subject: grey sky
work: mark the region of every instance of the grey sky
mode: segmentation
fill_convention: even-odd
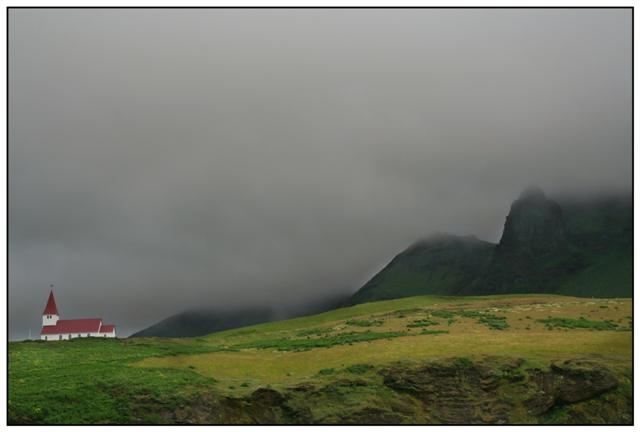
[[[101,316],[126,335],[174,313],[196,306],[233,307],[239,304],[266,304],[284,308],[356,289],[398,251],[423,235],[443,231],[497,241],[511,201],[529,184],[537,184],[550,194],[631,188],[631,10],[613,10],[89,10],[11,10],[9,20],[9,194],[10,337],[19,338],[39,331],[40,315],[52,282],[63,317]]]

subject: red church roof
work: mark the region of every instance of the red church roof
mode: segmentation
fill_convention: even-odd
[[[99,331],[102,322],[101,318],[92,318],[90,319],[58,320],[56,325],[44,326],[42,328],[41,334],[45,335],[54,334],[79,333],[94,333]]]
[[[100,329],[100,333],[111,333],[115,331],[115,325],[102,325],[102,327]]]
[[[46,305],[44,310],[42,314],[45,315],[59,315],[58,312],[55,300],[53,294],[53,292],[51,291]]]

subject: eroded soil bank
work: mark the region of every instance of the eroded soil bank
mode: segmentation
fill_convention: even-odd
[[[415,363],[396,363],[369,371],[361,376],[327,382],[321,385],[305,382],[280,390],[261,388],[245,397],[225,397],[210,393],[199,394],[190,403],[162,413],[166,423],[227,424],[278,424],[282,423],[305,424],[348,424],[353,423],[386,424],[406,423],[419,424],[514,424],[549,423],[630,424],[632,420],[632,397],[629,377],[618,377],[604,365],[594,359],[574,359],[550,364],[545,367],[530,367],[521,358],[503,357],[488,357],[475,361],[461,358]]]

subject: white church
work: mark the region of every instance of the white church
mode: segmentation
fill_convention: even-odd
[[[51,341],[66,340],[81,337],[91,337],[116,338],[116,326],[111,324],[103,324],[101,318],[78,319],[65,320],[59,319],[59,315],[53,292],[51,291],[46,305],[42,315],[42,329],[40,335],[40,340]]]

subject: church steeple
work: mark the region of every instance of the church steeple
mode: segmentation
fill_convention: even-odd
[[[59,318],[59,314],[57,308],[57,307],[53,293],[52,289],[49,295],[48,300],[42,315],[43,322],[43,326],[56,325]]]

